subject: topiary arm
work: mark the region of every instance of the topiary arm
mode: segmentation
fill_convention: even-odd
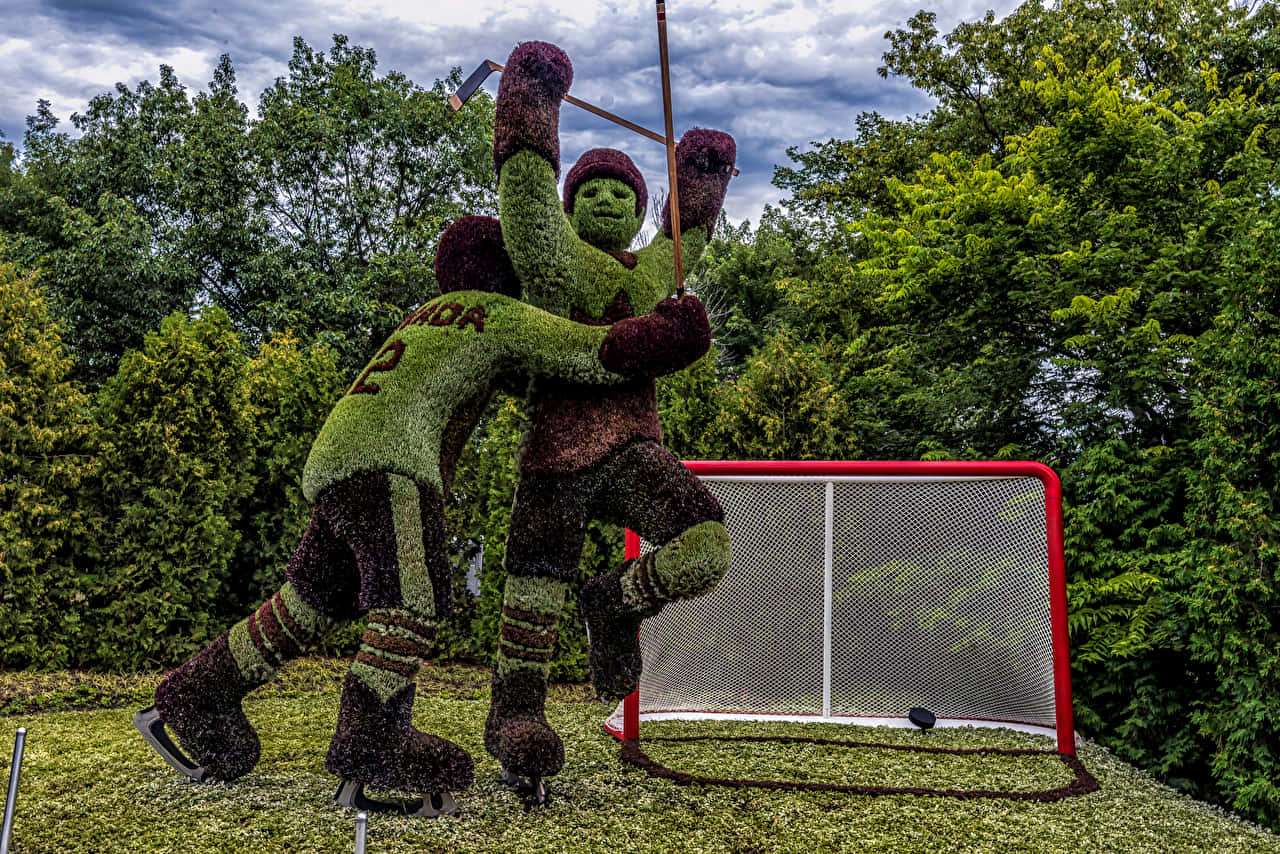
[[[570,321],[521,302],[503,300],[485,323],[485,333],[501,341],[506,354],[504,367],[573,382],[597,384],[615,384],[636,378],[657,376],[683,368],[704,354],[711,338],[706,316],[698,300],[691,298],[683,303],[670,300],[658,307],[653,314],[625,320],[610,327],[586,325]]]
[[[584,248],[564,212],[558,192],[559,158],[558,120],[561,101],[572,82],[572,67],[567,56],[556,46],[541,42],[519,44],[507,60],[495,106],[494,161],[499,180],[499,209],[503,240],[519,279],[535,302],[567,316],[574,295],[568,292],[577,278],[579,258]]]
[[[656,285],[655,291],[644,301],[637,301],[637,306],[650,306],[675,292],[674,271],[674,240],[660,231],[645,247],[637,252],[637,267],[645,273],[645,278]],[[708,229],[699,226],[682,230],[681,251],[684,270],[689,271],[704,252],[708,244]]]
[[[677,183],[680,209],[682,262],[685,270],[689,270],[705,250],[722,207],[736,156],[736,146],[732,136],[719,131],[693,128],[682,137],[676,148]],[[651,271],[663,273],[663,282],[670,282],[673,276],[674,246],[670,213],[670,199],[663,212],[663,227],[650,243],[636,255]],[[661,296],[674,292],[673,283]]]
[[[518,277],[531,298],[557,313],[569,314],[584,246],[574,231],[563,209],[552,164],[537,153],[527,149],[516,152],[503,163],[499,180],[499,210],[503,242]]]

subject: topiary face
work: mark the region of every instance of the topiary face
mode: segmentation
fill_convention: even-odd
[[[635,192],[622,181],[609,178],[596,178],[583,183],[574,196],[573,211],[570,215],[570,220],[576,233],[580,238],[598,249],[609,251],[621,251],[627,249],[641,228],[641,216],[636,213],[637,200]]]

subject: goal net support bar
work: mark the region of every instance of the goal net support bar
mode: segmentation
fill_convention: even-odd
[[[732,568],[714,591],[698,599],[672,603],[642,625],[644,667],[639,690],[624,700],[605,723],[606,730],[622,740],[639,739],[641,720],[685,719],[758,720],[909,726],[907,710],[925,706],[937,714],[937,726],[1000,726],[1054,736],[1060,754],[1076,753],[1072,710],[1060,485],[1055,472],[1036,462],[995,461],[883,462],[776,462],[695,461],[686,463],[723,503],[734,554]],[[635,558],[648,548],[634,532],[626,531],[626,556]]]

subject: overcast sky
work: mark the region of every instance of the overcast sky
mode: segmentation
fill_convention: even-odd
[[[121,82],[133,88],[142,79],[157,80],[160,64],[171,65],[191,93],[206,88],[220,53],[232,56],[241,95],[255,113],[259,93],[286,71],[294,36],[302,36],[314,49],[327,50],[333,33],[347,33],[352,43],[376,50],[380,74],[396,69],[426,88],[456,65],[468,73],[486,58],[502,63],[517,42],[547,40],[564,48],[575,66],[572,94],[659,132],[663,125],[654,4],[649,0],[414,0],[290,0],[277,4],[256,0],[0,0],[0,132],[18,145],[38,98],[47,99],[67,130],[71,113],[84,110],[89,99]],[[874,72],[887,45],[883,34],[902,25],[922,6],[937,12],[942,33],[991,9],[1002,17],[1018,5],[1008,0],[786,0],[770,4],[732,0],[668,0],[668,30],[676,134],[694,125],[726,130],[736,137],[741,175],[731,184],[725,208],[731,219],[756,221],[765,205],[782,197],[771,181],[775,165],[787,165],[786,148],[851,135],[856,114],[872,110],[893,118],[927,112],[931,104],[901,80],[883,80]],[[641,168],[652,191],[667,186],[662,146],[568,105],[562,111],[562,156],[567,167],[586,149],[603,145],[626,150]],[[498,74],[485,87],[496,95]]]

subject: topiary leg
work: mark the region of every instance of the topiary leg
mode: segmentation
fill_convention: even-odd
[[[499,761],[507,774],[529,778],[535,788],[539,779],[559,773],[564,761],[564,748],[561,740],[545,719],[545,705],[549,667],[567,587],[564,583],[545,578],[528,576],[508,576],[504,596],[499,650],[493,676],[491,704],[485,730],[485,747]]]
[[[643,665],[637,637],[642,620],[655,615],[669,602],[698,596],[710,591],[728,569],[730,557],[728,536],[721,522],[707,521],[694,526],[659,549],[625,562],[621,567],[592,579],[585,584],[578,596],[589,638],[589,662],[593,684],[602,700],[618,700],[635,691]]]
[[[206,777],[227,781],[238,778],[256,766],[260,753],[259,738],[242,710],[241,701],[251,690],[272,679],[281,663],[298,656],[320,641],[334,622],[305,602],[288,582],[246,619],[231,628],[189,661],[167,675],[157,688],[154,708],[160,722],[174,735],[194,766],[204,770]],[[144,734],[169,762],[189,774],[179,757],[172,756],[165,739],[155,740],[144,730]]]
[[[589,661],[593,684],[602,699],[620,699],[637,689],[642,663],[637,636],[641,622],[671,601],[692,598],[712,590],[730,566],[731,552],[720,505],[691,472],[656,442],[635,443],[607,460],[597,477],[616,486],[601,495],[605,518],[626,525],[661,547],[587,582],[579,593],[580,606],[589,637]]]
[[[336,731],[327,753],[326,768],[344,780],[343,793],[348,783],[433,796],[466,788],[473,780],[473,760],[463,748],[439,736],[421,732],[411,725],[416,675],[439,629],[437,612],[450,609],[449,565],[444,551],[443,508],[440,492],[397,475],[387,475],[344,497],[351,505],[335,524],[350,540],[360,568],[362,604],[369,606],[368,621],[359,652],[345,680]]]

